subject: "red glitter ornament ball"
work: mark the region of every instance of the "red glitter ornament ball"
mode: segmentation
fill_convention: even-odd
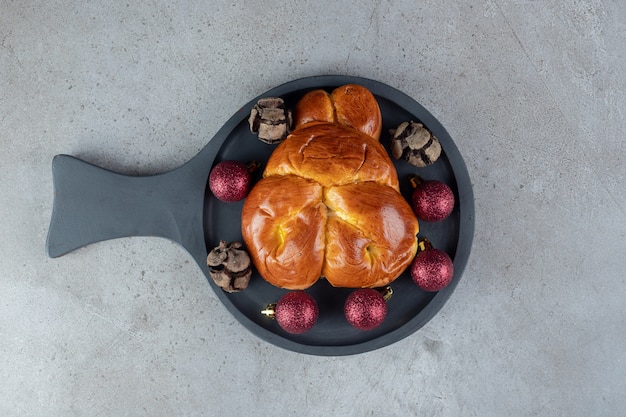
[[[275,310],[275,318],[282,329],[291,334],[301,334],[306,332],[312,328],[317,321],[319,312],[317,304],[314,298],[303,291],[293,291],[286,294],[276,303]]]
[[[428,222],[438,222],[447,218],[453,210],[455,202],[454,194],[448,185],[440,181],[432,180],[419,183],[414,190],[412,196],[412,206],[418,218]]]
[[[446,252],[434,248],[430,248],[418,253],[411,264],[410,271],[411,276],[415,284],[423,290],[431,292],[435,292],[444,288],[451,282],[454,272],[453,262]]]
[[[212,170],[209,177],[209,187],[215,197],[224,202],[236,202],[241,200],[246,197],[250,190],[251,186],[252,178],[247,166],[243,163],[238,161],[228,160],[218,163]]]
[[[371,330],[379,326],[385,319],[387,312],[387,304],[382,294],[374,289],[368,288],[353,291],[346,300],[344,307],[344,313],[347,320],[352,326],[360,330]]]

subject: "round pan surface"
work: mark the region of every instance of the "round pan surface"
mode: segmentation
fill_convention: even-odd
[[[198,155],[181,167],[163,174],[147,177],[130,177],[105,170],[66,155],[58,155],[53,161],[55,199],[47,246],[49,256],[56,257],[93,242],[125,236],[160,236],[176,241],[189,252],[205,274],[222,303],[245,327],[263,340],[285,349],[306,354],[332,356],[357,354],[383,347],[405,338],[425,325],[441,308],[449,298],[459,281],[469,258],[474,230],[474,203],[470,180],[464,161],[450,136],[439,122],[422,106],[404,93],[377,81],[351,76],[318,76],[299,79],[279,86],[252,100],[232,117]],[[389,130],[408,120],[420,121],[439,139],[443,152],[438,161],[425,168],[416,168],[403,161],[394,161],[401,184],[401,192],[409,202],[412,190],[407,177],[414,174],[426,180],[437,179],[451,186],[456,198],[455,209],[448,219],[438,223],[420,222],[419,237],[426,237],[435,247],[447,252],[453,260],[455,272],[452,283],[437,293],[424,292],[415,285],[407,271],[391,284],[393,295],[389,300],[387,317],[379,327],[370,331],[360,331],[349,325],[343,314],[343,305],[351,289],[334,288],[322,279],[306,291],[318,301],[319,319],[315,326],[305,334],[295,335],[283,331],[275,321],[260,313],[268,304],[278,301],[287,291],[271,286],[254,271],[249,287],[243,292],[228,294],[212,283],[205,260],[208,252],[221,241],[242,241],[240,219],[243,202],[224,203],[214,198],[207,186],[210,169],[221,160],[257,161],[263,165],[255,174],[260,179],[264,163],[275,148],[260,141],[250,132],[247,119],[254,104],[262,97],[282,97],[290,109],[307,91],[320,88],[329,91],[348,82],[363,85],[376,96],[383,116],[382,142],[388,150]]]

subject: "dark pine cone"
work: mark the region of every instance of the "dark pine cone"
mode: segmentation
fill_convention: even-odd
[[[249,120],[250,129],[252,133],[258,133],[259,140],[269,144],[275,144],[280,142],[286,138],[290,132],[292,123],[292,112],[286,108],[283,99],[275,97],[261,98],[252,109]]]
[[[391,137],[391,147],[392,155],[397,159],[401,158],[410,164],[419,167],[424,167],[433,163],[438,159],[441,153],[441,146],[438,139],[427,129],[420,123],[411,121],[400,124],[397,129],[390,130]]]
[[[227,243],[221,240],[219,246],[215,247],[207,256],[207,263],[210,275],[214,282],[225,291],[232,293],[244,290],[248,285],[252,274],[251,263],[248,253],[240,247],[243,245],[239,242]]]

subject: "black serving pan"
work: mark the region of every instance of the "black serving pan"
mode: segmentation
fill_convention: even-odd
[[[454,290],[468,261],[474,232],[474,200],[469,176],[461,155],[446,130],[425,108],[404,93],[377,81],[351,76],[317,76],[292,81],[277,87],[250,101],[233,116],[195,157],[177,169],[154,176],[127,176],[97,167],[68,155],[57,155],[53,160],[54,203],[47,241],[47,254],[54,258],[94,242],[129,236],[156,236],[171,239],[186,249],[204,273],[222,303],[245,327],[263,340],[285,349],[306,354],[334,356],[357,354],[386,346],[407,337],[425,325],[442,307]],[[420,222],[420,236],[427,237],[434,246],[447,252],[454,261],[455,274],[451,285],[436,293],[427,293],[415,286],[407,271],[391,284],[394,294],[388,302],[388,314],[382,326],[370,331],[359,331],[349,325],[343,316],[343,303],[352,290],[334,288],[322,279],[307,291],[319,302],[319,319],[315,326],[303,335],[292,335],[283,331],[276,322],[260,313],[268,304],[276,301],[286,292],[265,282],[255,271],[249,286],[244,292],[230,294],[223,291],[211,281],[205,261],[208,252],[222,240],[241,241],[240,216],[243,203],[223,203],[213,197],[207,185],[211,168],[220,161],[231,159],[247,162],[254,160],[264,163],[276,146],[261,143],[249,130],[247,119],[254,104],[262,97],[275,96],[282,97],[291,109],[306,91],[319,88],[330,90],[348,82],[366,86],[377,97],[383,116],[383,130],[381,141],[388,147],[389,129],[409,120],[421,121],[440,141],[443,151],[439,160],[427,168],[415,168],[402,161],[395,161],[404,197],[410,199],[411,187],[407,178],[414,173],[425,179],[438,179],[448,184],[455,193],[456,205],[451,217],[439,223]]]

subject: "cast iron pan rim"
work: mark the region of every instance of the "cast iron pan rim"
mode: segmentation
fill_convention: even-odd
[[[377,81],[356,76],[332,75],[320,75],[293,80],[269,90],[251,101],[237,112],[218,132],[209,143],[213,154],[210,159],[212,161],[232,130],[247,116],[259,98],[271,96],[282,96],[297,90],[320,88],[331,88],[351,83],[363,85],[375,95],[382,97],[413,113],[419,113],[425,116],[421,118],[425,125],[440,132],[438,137],[452,168],[458,187],[460,215],[459,235],[454,262],[455,273],[458,277],[447,287],[437,293],[425,308],[416,316],[401,327],[377,338],[360,343],[347,345],[305,345],[285,338],[258,325],[238,310],[223,291],[211,282],[217,296],[231,313],[239,320],[241,324],[258,337],[276,346],[299,353],[323,356],[339,356],[359,354],[385,347],[401,340],[414,333],[434,317],[450,297],[462,275],[469,258],[474,231],[474,201],[470,178],[464,161],[456,146],[443,126],[422,106],[410,97],[399,90]],[[196,254],[198,265],[205,263],[206,254]]]

